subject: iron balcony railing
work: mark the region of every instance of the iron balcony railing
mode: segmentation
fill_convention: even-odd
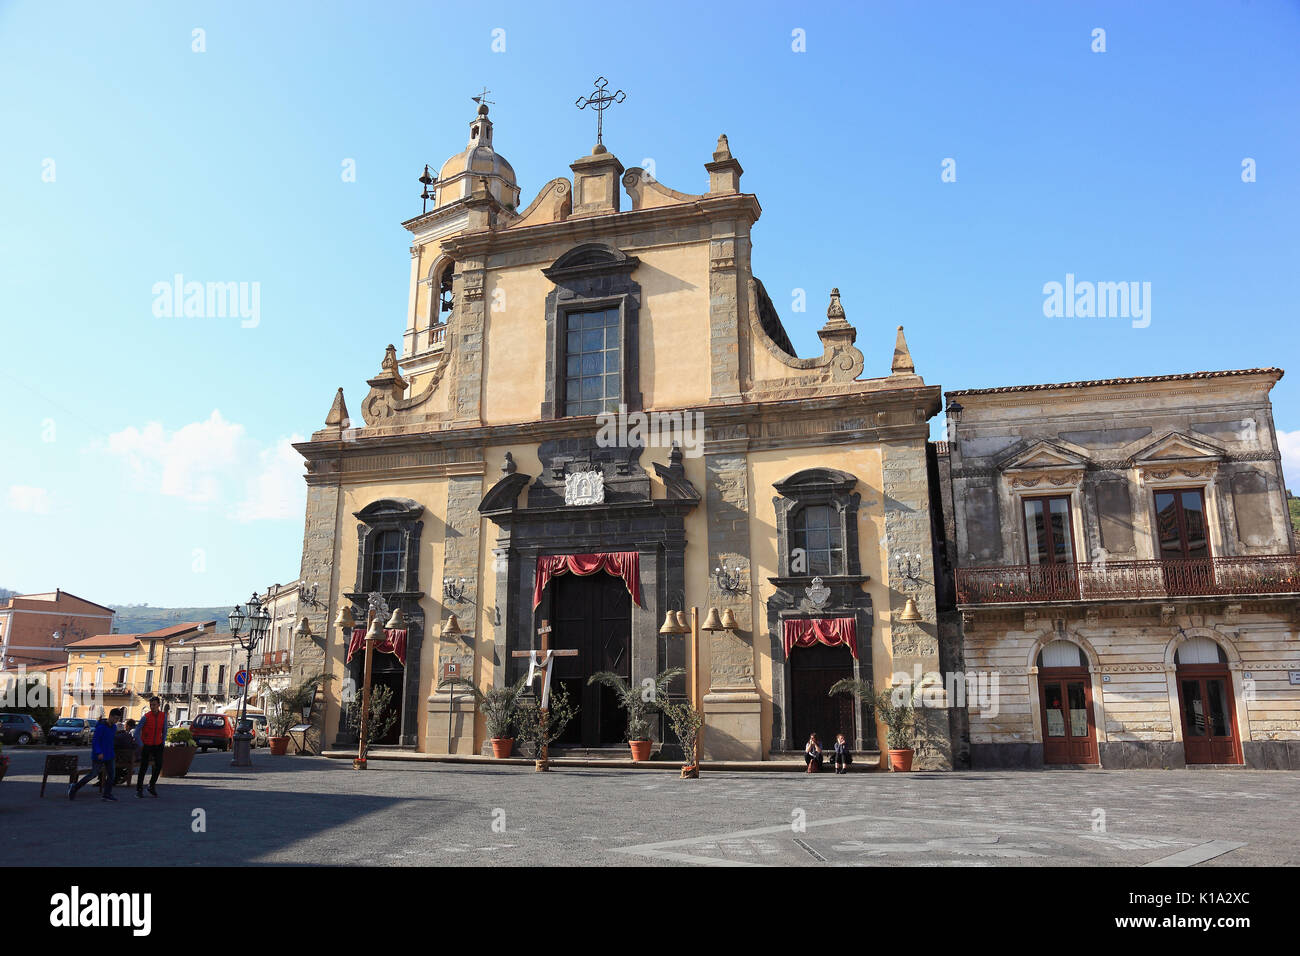
[[[1300,593],[1300,555],[1268,555],[1181,560],[1115,561],[1019,566],[966,568],[956,570],[957,603],[961,605],[1087,601]]]
[[[286,667],[290,664],[288,650],[278,650],[269,652],[263,653],[260,663],[254,663],[254,670],[262,670]]]

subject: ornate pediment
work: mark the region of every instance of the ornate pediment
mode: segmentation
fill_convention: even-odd
[[[1005,472],[1018,472],[1071,471],[1084,469],[1089,461],[1088,455],[1080,449],[1076,450],[1066,444],[1044,440],[1040,440],[1026,449],[1004,459],[998,465],[998,470]]]
[[[1171,432],[1162,438],[1138,451],[1132,456],[1136,465],[1143,466],[1177,463],[1208,464],[1217,462],[1223,458],[1223,450],[1205,441],[1189,437],[1183,433]]]

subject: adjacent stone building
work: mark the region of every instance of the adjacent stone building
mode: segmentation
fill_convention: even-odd
[[[978,767],[1067,764],[1109,767],[1180,767],[1193,763],[1300,769],[1300,566],[1294,548],[1269,393],[1283,371],[1263,368],[947,392],[949,441],[936,447],[945,516],[942,566],[953,569],[955,592],[940,588],[944,634],[962,634],[959,668],[987,699],[966,701],[958,758]]]
[[[581,752],[625,754],[623,718],[609,692],[585,679],[609,669],[637,683],[685,659],[685,640],[659,634],[666,612],[696,607],[734,614],[733,628],[703,634],[700,673],[706,758],[766,759],[802,748],[811,731],[827,742],[844,731],[860,751],[876,751],[879,729],[850,699],[826,694],[835,679],[854,676],[887,687],[894,675],[938,672],[927,433],[941,396],[917,374],[901,330],[873,324],[860,344],[837,290],[830,290],[820,356],[797,357],[769,293],[751,269],[751,229],[762,212],[756,197],[741,190],[742,169],[723,135],[706,166],[708,191],[694,195],[669,189],[640,168],[628,169],[600,143],[522,207],[513,169],[495,150],[493,123],[484,104],[470,122],[470,144],[439,171],[435,208],[402,224],[412,234],[409,307],[400,351],[389,346],[352,421],[340,388],[323,428],[297,447],[307,460],[308,499],[300,580],[322,582],[320,605],[300,608],[313,633],[294,648],[294,678],[331,671],[313,722],[324,747],[350,744],[345,701],[363,679],[355,635],[333,625],[343,605],[363,624],[368,609],[405,614],[404,640],[375,655],[374,682],[392,688],[401,714],[388,744],[429,753],[486,751],[485,723],[463,688],[455,697],[437,685],[447,663],[484,689],[513,680],[527,664],[514,652],[536,648],[542,620],[552,623],[551,646],[579,652],[559,660],[555,676],[582,706],[562,745]],[[941,691],[922,715],[918,767],[950,767],[949,714]]]

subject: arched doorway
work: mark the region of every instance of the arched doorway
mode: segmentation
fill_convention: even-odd
[[[1242,758],[1231,680],[1227,657],[1222,647],[1208,637],[1195,637],[1184,642],[1175,652],[1175,666],[1186,764],[1241,764]]]
[[[1099,759],[1090,676],[1085,655],[1080,647],[1068,641],[1056,640],[1044,646],[1037,658],[1042,725],[1043,755],[1044,765],[1098,765]]]

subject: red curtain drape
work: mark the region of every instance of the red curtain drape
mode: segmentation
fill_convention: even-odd
[[[783,638],[785,653],[788,658],[793,647],[810,647],[818,642],[829,646],[847,645],[854,659],[858,657],[856,642],[856,621],[854,617],[789,619],[783,621]]]
[[[533,607],[539,606],[545,588],[551,578],[564,573],[572,573],[583,577],[603,570],[623,580],[635,604],[643,607],[639,581],[639,553],[635,551],[621,552],[538,556],[536,568]]]
[[[375,651],[394,654],[404,666],[408,633],[407,629],[391,629],[384,631],[385,638],[375,644]],[[366,628],[356,627],[352,633],[346,659],[349,663],[356,652],[364,648]]]

